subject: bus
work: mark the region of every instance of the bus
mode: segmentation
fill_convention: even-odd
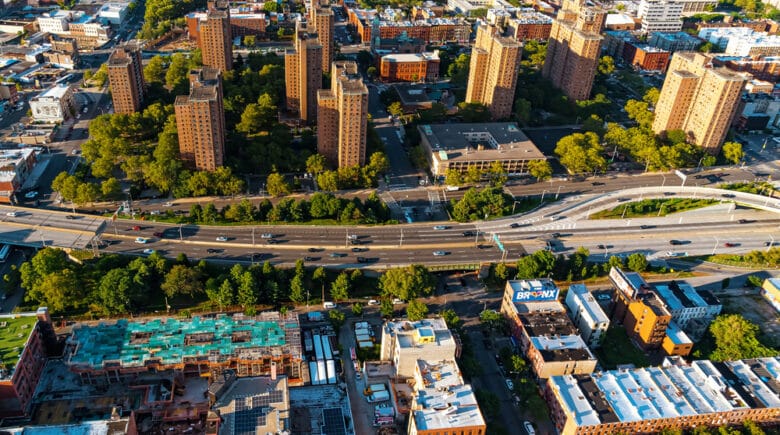
[[[11,245],[9,245],[3,244],[0,248],[0,263],[4,263],[8,257],[10,253],[11,249]]]

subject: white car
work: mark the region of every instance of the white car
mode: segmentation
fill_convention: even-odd
[[[448,255],[448,252],[444,251],[434,251],[433,254],[435,256],[444,256]]]
[[[393,305],[402,304],[404,303],[404,301],[398,298],[394,298],[392,302]]]
[[[38,192],[36,191],[29,191],[31,192],[27,192],[24,196],[28,199],[33,199],[37,197],[38,196]]]
[[[274,235],[270,233],[263,233],[262,235],[261,233],[261,238],[264,239],[269,239],[274,238]]]
[[[169,207],[173,206],[173,203],[171,202],[167,202],[162,205],[165,207]]]
[[[535,431],[531,423],[527,421],[524,421],[523,424],[524,428],[528,435],[535,435]]]
[[[445,225],[437,225],[432,228],[435,230],[447,230],[449,227]]]
[[[380,305],[379,301],[372,299],[370,299],[367,303],[367,305],[371,306]]]
[[[513,390],[514,385],[512,381],[512,380],[507,378],[506,380],[505,378],[505,383],[507,387],[509,390]]]
[[[221,242],[227,242],[228,240],[229,239],[225,236],[218,236],[216,239],[216,241]]]
[[[150,255],[154,253],[155,251],[154,249],[148,248],[143,250],[143,254]]]
[[[8,212],[7,211],[6,216],[11,217],[17,217],[17,212],[13,211],[12,212]]]
[[[135,239],[135,243],[141,244],[145,244],[149,242],[150,241],[146,238],[142,237],[138,237]]]

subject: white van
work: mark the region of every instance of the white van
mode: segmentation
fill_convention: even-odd
[[[323,302],[323,308],[326,309],[334,309],[336,308],[336,304],[333,302]]]

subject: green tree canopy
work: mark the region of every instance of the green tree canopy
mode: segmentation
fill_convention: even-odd
[[[715,340],[716,348],[709,357],[715,361],[728,361],[741,359],[774,356],[779,352],[765,346],[758,341],[757,335],[759,327],[738,314],[725,314],[717,317],[710,325],[709,330]]]
[[[594,132],[587,132],[585,133],[575,133],[571,135],[563,137],[558,143],[555,149],[555,153],[559,156],[559,161],[567,168],[570,173],[578,174],[596,171],[604,171],[607,166],[606,160],[602,155],[604,150],[600,143],[599,138]]]
[[[725,142],[722,147],[722,153],[724,158],[728,161],[735,164],[739,163],[744,157],[744,154],[741,142],[731,141],[729,142]]]
[[[408,302],[406,309],[407,317],[411,321],[418,321],[424,319],[427,315],[429,310],[427,305],[423,302],[416,299],[413,299]]]
[[[411,265],[406,267],[390,269],[381,276],[379,283],[380,288],[385,296],[392,297],[396,297],[407,301],[415,298],[419,296],[426,296],[431,294],[435,286],[435,282],[433,277],[425,266],[419,265]]]

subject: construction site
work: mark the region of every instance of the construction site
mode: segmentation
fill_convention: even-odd
[[[66,342],[63,360],[73,373],[78,373],[83,384],[105,384],[130,382],[140,374],[166,372],[187,377],[215,377],[227,370],[233,370],[238,377],[270,375],[272,369],[287,376],[291,385],[302,384],[304,379],[299,323],[295,315],[284,316],[277,312],[266,312],[252,317],[241,314],[201,317],[195,316],[190,319],[160,318],[143,321],[130,321],[126,319],[94,325],[78,324]]]

